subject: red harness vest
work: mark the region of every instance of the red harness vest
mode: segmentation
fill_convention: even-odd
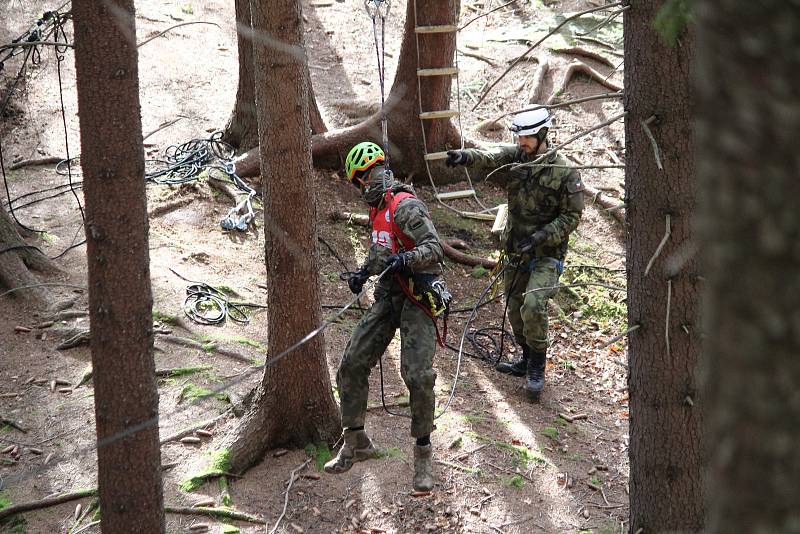
[[[406,192],[401,192],[396,194],[389,193],[385,196],[384,207],[380,210],[376,208],[370,208],[369,217],[372,228],[372,242],[377,245],[390,249],[392,253],[396,253],[401,249],[400,244],[403,250],[412,250],[415,246],[415,242],[409,237],[402,232],[395,222],[394,217],[394,213],[398,204],[403,200],[407,198],[415,198],[414,194]]]
[[[394,221],[394,213],[398,204],[406,198],[417,198],[413,194],[406,192],[395,194],[387,192],[383,209],[370,208],[369,217],[372,228],[372,243],[390,249],[392,253],[396,253],[401,249],[408,251],[415,247],[415,241],[403,233]],[[415,296],[409,287],[408,281],[398,274],[394,274],[395,279],[411,302],[420,308],[431,318],[436,331],[437,341],[441,347],[445,346],[443,338],[447,337],[447,322],[445,316],[444,323],[444,335],[440,335],[436,319],[428,308],[420,302],[420,299]]]

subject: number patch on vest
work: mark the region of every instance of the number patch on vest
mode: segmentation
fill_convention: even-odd
[[[392,249],[392,237],[390,233],[386,231],[378,231],[372,230],[372,241],[374,244],[385,248]]]

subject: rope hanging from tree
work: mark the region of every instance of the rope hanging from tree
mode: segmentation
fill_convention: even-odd
[[[382,141],[386,168],[390,170],[390,163],[388,133],[388,120],[385,108],[385,23],[388,16],[391,5],[389,0],[365,0],[364,4],[366,10],[372,21],[374,41],[377,59],[381,98],[381,119]],[[380,19],[380,43],[379,45],[377,20],[378,16]]]

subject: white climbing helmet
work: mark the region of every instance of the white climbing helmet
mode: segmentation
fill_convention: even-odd
[[[514,117],[510,130],[516,135],[521,136],[530,136],[535,135],[543,128],[550,128],[552,124],[552,118],[549,112],[546,108],[540,108],[521,112]]]

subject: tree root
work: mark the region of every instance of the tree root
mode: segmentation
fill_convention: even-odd
[[[457,250],[452,246],[448,244],[446,240],[442,240],[441,243],[445,255],[455,262],[470,266],[475,266],[479,265],[490,269],[497,265],[495,261],[462,253]],[[363,226],[369,226],[368,215],[354,214],[355,213],[333,211],[330,216],[335,221],[351,223],[357,224]]]
[[[55,348],[58,350],[66,350],[77,347],[83,345],[89,345],[91,340],[90,330],[86,329],[75,334],[71,336],[66,339]]]
[[[58,505],[75,500],[87,497],[96,496],[97,492],[97,488],[92,488],[69,493],[60,494],[55,496],[35,501],[13,505],[0,509],[0,520],[4,519],[13,515],[20,513],[39,509]]]
[[[148,218],[156,218],[164,215],[193,203],[196,199],[191,196],[186,196],[158,206],[149,211]]]
[[[65,158],[52,156],[49,157],[26,159],[13,163],[7,168],[10,170],[15,170],[30,166],[39,166],[52,164],[56,164],[62,161]]]
[[[226,356],[248,364],[253,364],[253,359],[237,352],[222,348],[212,342],[208,343],[204,343],[191,339],[168,334],[163,334],[158,338],[168,343],[188,348],[201,350],[207,352],[214,352],[222,356]]]
[[[584,74],[592,80],[609,89],[615,91],[623,91],[622,87],[608,80],[608,76],[605,76],[598,71],[579,61],[574,61],[565,71],[561,85],[554,92],[548,101],[548,105],[556,102],[557,98],[566,93],[568,85],[573,77],[579,73]]]
[[[251,523],[266,525],[267,521],[257,517],[225,507],[214,508],[206,507],[179,507],[165,506],[164,511],[168,513],[186,515],[201,515],[220,518],[225,518],[233,520],[252,522]]]
[[[544,57],[540,60],[531,85],[531,89],[527,97],[527,102],[534,104],[538,104],[542,97],[543,88],[545,80],[549,72],[550,66],[549,60]]]

